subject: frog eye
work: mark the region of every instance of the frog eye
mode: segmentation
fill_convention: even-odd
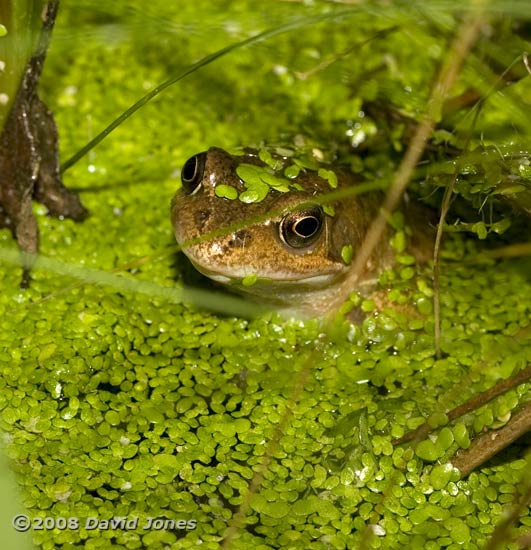
[[[203,176],[206,158],[206,153],[202,152],[188,159],[184,165],[181,172],[181,179],[184,192],[189,195],[193,194],[199,189]]]
[[[323,227],[324,215],[321,206],[316,206],[304,210],[288,213],[281,221],[279,226],[280,232],[280,239],[287,245],[293,248],[299,249],[309,246],[315,242],[319,236]]]

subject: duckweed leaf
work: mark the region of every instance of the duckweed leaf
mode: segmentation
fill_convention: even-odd
[[[333,170],[321,168],[317,171],[319,176],[327,181],[332,189],[336,189],[338,185],[338,181],[336,173]]]
[[[265,172],[261,176],[262,180],[269,185],[274,189],[280,192],[285,192],[289,191],[289,187],[290,183],[287,179],[279,177],[269,173]]]
[[[325,214],[333,217],[334,215],[335,217],[335,210],[333,206],[331,205],[326,204],[321,206]]]
[[[415,448],[415,452],[419,458],[429,462],[432,462],[436,460],[440,457],[442,453],[442,449],[429,439],[419,442]]]
[[[242,279],[242,285],[247,287],[252,286],[257,282],[257,275],[255,274],[249,274]]]
[[[274,158],[268,150],[262,147],[259,151],[259,158],[268,166],[275,171],[280,170],[283,166],[283,160],[276,158]]]
[[[352,245],[348,244],[350,245],[344,245],[341,250],[341,255],[342,259],[345,264],[350,264],[353,258],[353,249]]]
[[[257,180],[253,180],[253,183],[248,183],[246,191],[241,192],[239,196],[239,200],[245,203],[251,203],[260,202],[265,199],[270,189],[270,187],[259,179]]]
[[[250,164],[246,163],[239,163],[236,169],[236,172],[239,178],[248,186],[259,184],[263,181],[261,175],[264,170],[263,167]]]
[[[237,166],[236,171],[239,178],[243,181],[248,189],[240,194],[240,201],[248,203],[255,202],[259,202],[265,198],[270,188],[280,192],[285,192],[289,191],[290,182],[286,179],[278,177],[266,168],[262,166],[257,166],[246,163],[242,163]]]
[[[304,155],[302,156],[293,158],[293,162],[297,165],[302,169],[307,169],[317,171],[319,168],[319,164],[317,160],[313,157],[308,155]]]
[[[230,185],[222,184],[218,184],[215,189],[215,195],[221,198],[226,198],[230,200],[234,200],[238,198],[238,193],[237,189]]]
[[[295,165],[297,164],[294,164],[287,166],[284,171],[284,174],[287,178],[292,179],[296,178],[299,175],[300,171],[300,166]]]

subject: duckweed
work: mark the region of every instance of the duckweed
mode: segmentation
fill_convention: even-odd
[[[232,186],[223,184],[216,185],[215,192],[216,196],[222,198],[226,198],[230,200],[234,200],[238,198],[238,193],[237,189]]]
[[[284,175],[288,178],[290,179],[294,179],[299,175],[301,168],[297,165],[293,164],[286,167],[284,171]]]
[[[350,264],[353,258],[353,249],[352,245],[346,245],[342,247],[341,254],[342,259],[345,264]]]
[[[287,192],[289,189],[289,181],[285,179],[268,172],[266,168],[241,162],[236,168],[236,172],[239,177],[245,184],[247,189],[239,195],[241,201],[247,203],[260,202],[268,195],[270,188],[280,192]]]
[[[259,158],[275,172],[283,168],[283,163],[282,159],[274,158],[269,151],[265,148],[261,148],[259,151]]]
[[[333,206],[331,205],[322,205],[323,210],[325,214],[332,217],[335,216],[335,210]]]
[[[258,279],[256,274],[249,274],[242,279],[242,285],[245,286],[250,286],[255,285]]]
[[[416,447],[415,451],[418,457],[428,462],[432,462],[436,460],[441,457],[443,453],[443,449],[438,445],[434,442],[429,439],[417,443],[419,444]]]
[[[338,181],[336,173],[332,170],[326,169],[321,167],[318,171],[318,175],[322,178],[326,180],[331,188],[333,189],[337,188],[338,184]]]
[[[503,426],[509,414],[529,398],[528,383],[457,419],[449,420],[447,411],[531,362],[529,259],[514,259],[482,266],[456,262],[474,246],[458,238],[446,241],[441,268],[442,358],[435,357],[433,334],[431,271],[412,264],[403,218],[391,218],[396,231],[391,239],[400,266],[379,278],[393,307],[384,306],[354,290],[341,313],[359,308],[365,319],[357,326],[340,317],[326,329],[320,321],[288,321],[271,312],[256,319],[219,315],[168,298],[165,290],[187,289],[173,250],[173,237],[166,213],[178,183],[173,174],[194,149],[273,138],[294,125],[302,128],[307,111],[324,120],[348,119],[361,108],[341,79],[306,80],[303,100],[297,79],[280,80],[266,49],[242,50],[239,62],[223,64],[228,93],[208,80],[187,81],[157,102],[157,112],[139,113],[64,177],[68,185],[79,188],[92,216],[81,225],[49,218],[41,207],[38,211],[42,254],[70,265],[110,271],[127,264],[119,278],[129,284],[114,288],[93,280],[81,285],[67,275],[35,268],[30,290],[19,290],[19,271],[8,263],[0,265],[0,423],[26,511],[31,517],[128,518],[193,521],[193,529],[42,530],[31,533],[40,548],[216,548],[240,505],[250,504],[244,522],[230,548],[381,548],[484,548],[530,468],[516,446],[461,481],[450,459],[485,430]],[[71,59],[59,44],[51,49],[43,79],[43,94],[56,111],[66,157],[75,151],[98,126],[111,119],[150,82],[162,81],[174,65],[174,26],[155,51],[121,37],[113,44],[99,43],[97,34],[83,33],[90,45],[76,43]],[[264,147],[258,153],[271,171],[245,167],[240,175],[248,188],[238,199],[258,203],[272,188],[282,192],[299,171],[320,166],[312,154],[295,158],[293,151],[276,151],[293,162],[279,174],[279,163]],[[197,28],[178,41],[183,60],[204,56],[204,31]],[[197,13],[184,2],[177,8],[155,0],[154,5],[172,21],[196,25]],[[309,64],[315,57],[308,45],[318,38],[329,44],[329,28],[290,36]],[[70,28],[80,15],[65,4],[57,29],[58,37],[75,41]],[[428,422],[432,433],[422,441],[394,446],[392,440]],[[253,100],[246,82],[264,52],[263,86],[253,86]],[[208,32],[212,50],[226,45],[234,36]],[[415,47],[411,62],[420,74],[432,74]],[[525,533],[531,523],[528,510],[523,510],[514,533]],[[135,283],[152,283],[161,293],[144,295],[135,291]],[[249,495],[250,482],[268,461],[257,493]],[[218,186],[215,193],[232,201],[238,198],[231,186]],[[383,169],[382,157],[367,155],[363,166]],[[351,45],[351,18],[338,40]],[[13,250],[11,235],[1,232],[0,247]],[[227,122],[224,112],[235,104],[246,105]],[[129,61],[128,71],[113,64],[117,52]],[[397,85],[404,109],[418,109]],[[489,239],[492,225],[474,227],[478,236]],[[411,47],[390,38],[398,54]],[[367,98],[378,93],[375,80],[366,89]],[[332,91],[345,98],[343,106],[333,99]],[[333,188],[335,175],[321,172]],[[107,66],[104,89],[99,71]],[[289,43],[279,41],[275,55]],[[125,29],[139,28],[134,18]],[[145,124],[155,115],[161,124]],[[128,10],[130,18],[145,11]],[[279,87],[279,100],[269,90]]]

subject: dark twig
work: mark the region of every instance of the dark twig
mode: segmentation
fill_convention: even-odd
[[[516,440],[525,433],[531,430],[531,402],[527,402],[524,407],[511,418],[506,425],[497,430],[491,430],[483,434],[474,440],[468,449],[460,451],[451,462],[453,466],[459,470],[461,478],[465,478],[470,472],[487,461]]]
[[[450,422],[451,421],[463,415],[476,409],[509,390],[531,379],[531,364],[514,375],[496,384],[487,390],[475,395],[467,401],[451,410],[446,414]],[[428,434],[433,430],[427,422],[414,430],[410,431],[400,438],[394,440],[392,444],[397,445],[414,440],[418,441],[426,438]]]
[[[46,55],[49,45],[59,6],[59,1],[56,0],[45,3],[43,15],[43,24],[37,45],[28,64],[27,69],[24,75],[21,87],[26,92],[25,99],[27,99],[36,93],[37,87]]]

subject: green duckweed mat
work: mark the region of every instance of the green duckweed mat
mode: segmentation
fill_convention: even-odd
[[[382,276],[396,303],[410,302],[414,316],[392,307],[373,315],[371,302],[363,305],[368,317],[358,326],[339,319],[325,335],[319,320],[289,321],[271,312],[255,318],[219,313],[223,292],[191,274],[194,285],[203,290],[202,303],[212,302],[215,311],[180,302],[185,263],[177,256],[169,216],[170,200],[180,184],[180,168],[188,157],[213,145],[225,147],[274,141],[306,131],[325,142],[336,134],[361,142],[377,128],[359,114],[363,101],[388,97],[414,116],[423,111],[437,62],[460,16],[450,4],[425,6],[421,19],[413,6],[314,2],[111,2],[63,1],[41,84],[42,95],[55,112],[61,136],[62,158],[66,160],[148,90],[205,55],[271,27],[338,12],[322,22],[301,22],[299,28],[231,53],[182,80],[139,111],[63,175],[67,186],[77,190],[92,215],[82,224],[49,218],[37,204],[43,261],[35,267],[30,289],[19,289],[21,269],[9,262],[0,263],[0,421],[7,454],[21,490],[15,513],[25,515],[34,541],[42,550],[98,549],[218,549],[231,525],[236,529],[226,549],[447,549],[519,548],[531,525],[528,506],[521,508],[503,533],[494,529],[518,503],[530,481],[524,443],[518,442],[463,480],[447,462],[484,430],[505,425],[514,410],[530,399],[526,383],[450,423],[443,413],[531,363],[531,261],[528,257],[467,263],[482,247],[474,237],[447,240],[441,271],[441,359],[435,355],[432,268],[403,266]],[[435,431],[421,442],[393,446],[393,441],[429,419]],[[484,112],[485,125],[505,128],[500,97]],[[367,172],[392,171],[395,165],[380,152],[365,160]],[[8,231],[0,231],[1,256],[12,259],[17,247]],[[515,98],[529,94],[529,78],[515,86]],[[475,55],[463,75],[474,77]],[[526,123],[514,117],[521,136]],[[521,51],[512,43],[508,57]],[[386,37],[370,38],[387,28]]]

